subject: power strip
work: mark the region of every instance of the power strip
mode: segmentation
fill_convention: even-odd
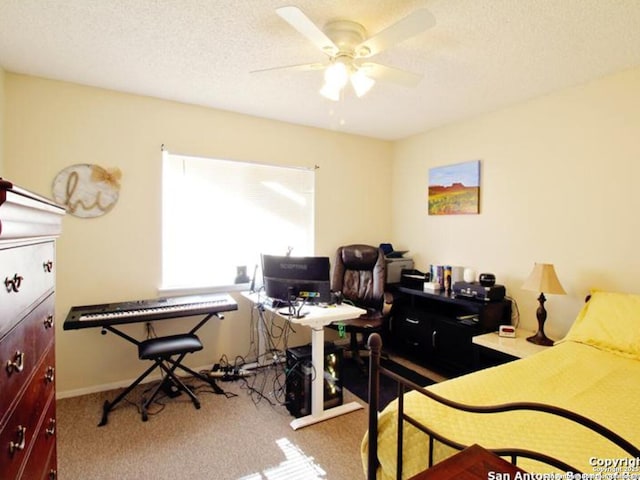
[[[221,370],[215,371],[211,371],[207,372],[207,375],[212,378],[235,378],[246,377],[256,373],[249,370],[240,369],[235,371],[233,370],[227,371]]]

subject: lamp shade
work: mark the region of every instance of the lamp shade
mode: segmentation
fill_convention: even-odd
[[[357,70],[350,76],[351,83],[355,92],[358,97],[362,97],[372,88],[375,83],[375,81],[364,74],[362,70]]]
[[[352,62],[354,60],[341,56],[334,61],[325,69],[324,76],[324,84],[319,93],[326,98],[333,101],[339,101],[344,88],[349,80],[358,98],[363,96],[375,85],[375,80],[367,76],[363,70],[355,66]]]
[[[320,92],[321,95],[326,98],[333,101],[339,102],[342,89],[342,87],[335,87],[329,84],[330,83],[325,83],[321,89]]]
[[[336,61],[326,68],[324,76],[326,84],[334,88],[339,89],[343,88],[349,80],[349,72],[347,66],[342,62]]]
[[[566,292],[560,283],[556,274],[553,264],[541,263],[535,263],[533,270],[522,286],[522,289],[551,294],[566,294]]]

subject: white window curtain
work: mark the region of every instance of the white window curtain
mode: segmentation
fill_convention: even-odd
[[[312,255],[314,248],[314,201],[315,175],[313,169],[289,167],[173,154],[163,148],[162,195],[162,290],[219,287],[248,282],[253,276],[255,267],[260,265],[260,253],[285,254],[291,249],[294,255]],[[246,277],[239,276],[244,268]]]

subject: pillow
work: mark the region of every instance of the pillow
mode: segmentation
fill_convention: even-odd
[[[564,340],[587,344],[620,355],[640,360],[640,295],[598,291],[591,291],[591,297],[582,308]]]

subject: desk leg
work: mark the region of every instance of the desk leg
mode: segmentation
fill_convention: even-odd
[[[263,306],[255,306],[253,307],[257,312],[258,317],[257,330],[257,362],[247,363],[241,367],[245,370],[250,370],[257,369],[261,367],[266,367],[278,362],[278,360],[273,358],[271,354],[271,358],[267,358],[267,348],[266,350],[268,334],[266,324],[267,324],[267,320]]]
[[[289,424],[294,430],[363,408],[363,405],[357,402],[351,402],[324,411],[324,329],[321,327],[312,327],[312,360],[314,377],[312,383],[311,410],[311,415],[295,419]]]

